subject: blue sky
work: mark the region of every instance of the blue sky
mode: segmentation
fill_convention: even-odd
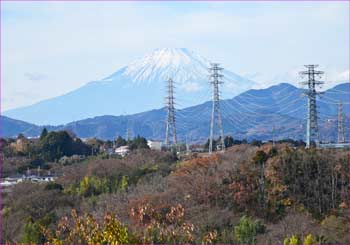
[[[349,2],[330,2],[169,2],[165,3],[157,2],[1,2],[1,37],[2,93],[1,97],[3,110],[31,104],[41,100],[66,93],[81,86],[90,81],[101,79],[137,58],[141,57],[157,48],[170,47],[186,47],[211,60],[219,61],[227,69],[257,81],[262,88],[274,83],[288,81],[298,84],[297,71],[303,68],[304,64],[313,63],[320,64],[320,68],[326,72],[325,80],[329,82],[329,86],[349,79]]]

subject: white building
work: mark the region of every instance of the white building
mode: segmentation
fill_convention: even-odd
[[[49,182],[53,181],[58,177],[51,175],[40,176],[36,175],[30,175],[28,176],[24,175],[22,176],[17,176],[9,177],[5,178],[0,181],[0,186],[5,188],[6,187],[10,187],[19,183],[27,181],[34,183],[38,183]]]
[[[121,146],[115,149],[115,153],[123,157],[127,155],[129,152],[130,151],[128,146]]]
[[[150,148],[151,149],[157,150],[161,150],[162,146],[162,142],[158,141],[153,141],[149,140],[148,139],[147,144]]]

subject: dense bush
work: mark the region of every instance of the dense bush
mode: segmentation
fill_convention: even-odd
[[[288,191],[287,195],[291,197],[297,202],[303,204],[315,217],[319,218],[329,213],[329,211],[338,207],[343,202],[350,200],[350,171],[348,161],[348,156],[346,151],[336,154],[331,150],[319,150],[309,149],[311,150],[298,149],[294,150],[287,148],[272,165],[280,174],[282,180]]]
[[[30,218],[28,222],[24,225],[24,230],[23,235],[21,241],[21,243],[28,244],[41,244],[46,242],[47,240],[43,231],[43,227],[47,227],[56,220],[56,216],[52,213],[47,213],[44,217],[39,219],[36,221],[34,221]]]
[[[256,242],[256,236],[260,233],[264,233],[265,231],[265,227],[261,222],[257,220],[253,220],[249,217],[243,216],[240,220],[238,225],[234,227],[235,236],[237,240],[240,244],[255,244]]]
[[[51,132],[44,136],[40,139],[39,150],[41,156],[44,160],[49,161],[58,161],[61,157],[66,156],[71,156],[75,154],[78,155],[86,155],[91,153],[90,147],[86,145],[78,138],[73,139],[66,131],[60,131],[58,132]]]
[[[119,191],[125,191],[129,184],[127,176],[108,178],[105,177],[101,178],[94,176],[85,176],[80,182],[79,184],[71,185],[66,188],[65,192],[69,194],[75,194],[80,195],[85,197],[96,196],[105,193],[111,193]]]
[[[127,143],[130,149],[130,150],[143,149],[149,149],[149,147],[147,143],[147,140],[145,138],[138,135],[138,136],[133,139],[134,140],[129,140]]]

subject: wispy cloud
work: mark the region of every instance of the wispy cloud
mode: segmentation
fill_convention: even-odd
[[[42,81],[48,79],[48,76],[46,74],[38,73],[34,73],[26,72],[25,74],[24,72],[24,77],[31,81],[35,82]]]
[[[180,85],[180,89],[186,92],[197,92],[202,90],[204,88],[202,87],[201,87],[199,83],[195,82],[188,82]]]

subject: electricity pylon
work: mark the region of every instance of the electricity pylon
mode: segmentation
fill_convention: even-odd
[[[169,147],[170,138],[170,134],[172,137],[172,142],[170,145],[176,145],[177,143],[176,126],[175,121],[176,123],[175,112],[175,105],[174,100],[175,102],[174,93],[174,83],[173,81],[170,77],[167,82],[167,94],[166,101],[167,115],[166,126],[165,145]]]
[[[132,139],[132,134],[131,129],[128,124],[126,131],[126,140],[128,141]]]
[[[339,101],[338,106],[338,138],[337,143],[345,143],[344,126],[344,121],[343,106],[341,101]]]
[[[187,135],[185,136],[186,146],[186,155],[189,155],[190,151],[189,145],[187,137]]]
[[[215,123],[216,121],[219,128],[219,132],[221,137],[221,148],[223,152],[225,150],[224,137],[224,136],[222,124],[222,118],[220,108],[220,100],[219,85],[223,83],[222,81],[223,75],[219,73],[224,69],[218,66],[220,65],[216,63],[212,63],[210,69],[209,67],[210,75],[210,82],[213,86],[212,110],[211,121],[210,132],[209,153],[211,154],[213,150],[213,143],[214,129]]]
[[[324,82],[315,79],[317,78],[321,78],[324,73],[323,71],[318,71],[314,69],[319,65],[304,65],[308,70],[299,72],[301,76],[306,76],[307,74],[308,80],[300,83],[308,86],[307,90],[303,93],[308,97],[307,104],[307,116],[306,139],[306,148],[309,148],[313,141],[318,147],[319,141],[319,134],[318,125],[317,118],[318,120],[317,113],[316,96],[321,93],[316,91],[316,85],[320,85],[324,83]]]

